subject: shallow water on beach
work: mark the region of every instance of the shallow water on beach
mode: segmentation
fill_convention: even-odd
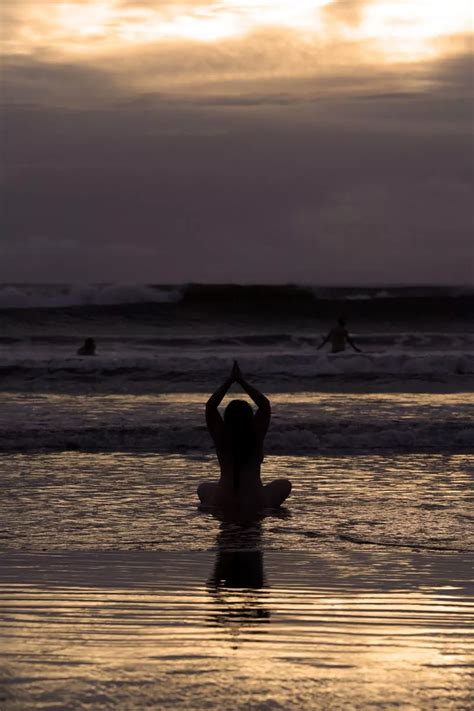
[[[340,548],[315,554],[250,551],[205,553],[164,552],[35,554],[15,553],[3,554],[0,625],[4,675],[2,691],[3,709],[22,711],[27,708],[122,709],[164,708],[193,709],[390,709],[463,710],[470,708],[474,664],[472,583],[472,556],[424,553],[400,555],[389,551],[356,551]]]
[[[0,704],[7,711],[79,709],[137,709],[342,711],[376,709],[463,711],[470,709],[474,666],[472,571],[474,566],[472,396],[468,393],[337,393],[280,393],[272,396],[273,415],[262,473],[264,482],[281,477],[291,478],[294,488],[285,508],[247,526],[239,526],[197,509],[196,487],[201,480],[217,479],[217,464],[203,423],[203,393],[132,395],[4,394],[0,423],[0,474],[4,493],[0,505],[0,666],[3,670]]]
[[[444,452],[474,451],[474,398],[471,392],[301,392],[271,392],[272,420],[265,444],[267,454],[303,455],[324,452],[373,452],[379,450]],[[11,393],[0,393],[2,402],[0,413],[0,452],[21,452],[78,450],[82,451],[137,452],[180,454],[212,451],[212,445],[204,423],[204,405],[208,395],[198,392],[138,395],[131,393],[101,395],[97,394]]]
[[[200,481],[217,477],[215,457],[148,454],[62,452],[50,454],[2,455],[4,495],[1,514],[0,540],[3,548],[35,550],[101,549],[206,550],[215,548],[218,536],[226,536],[228,531],[213,514],[199,511],[196,488]],[[472,459],[466,454],[437,454],[367,455],[301,457],[269,456],[264,463],[264,481],[285,476],[293,481],[293,490],[285,509],[269,514],[261,523],[241,530],[239,534],[244,542],[251,540],[255,548],[311,550],[344,541],[357,545],[407,547],[438,550],[474,550],[472,474]]]

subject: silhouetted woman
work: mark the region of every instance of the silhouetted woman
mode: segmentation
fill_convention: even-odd
[[[263,458],[263,442],[271,419],[271,408],[269,400],[258,390],[245,381],[236,360],[234,364],[231,374],[209,399],[206,405],[206,425],[215,445],[221,473],[219,482],[204,482],[199,485],[197,492],[202,503],[222,510],[247,516],[267,508],[278,508],[291,492],[291,482],[286,479],[276,480],[264,486],[259,475]],[[250,404],[243,400],[232,400],[228,405],[222,418],[218,407],[229,389],[234,382],[240,385],[253,401],[258,408],[255,414]]]

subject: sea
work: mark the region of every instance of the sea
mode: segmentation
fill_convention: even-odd
[[[0,508],[1,590],[6,612],[0,614],[0,637],[7,645],[4,708],[367,709],[466,709],[471,702],[473,656],[474,452],[474,289],[466,287],[319,287],[303,285],[235,285],[4,284],[0,286],[0,468],[3,492]],[[246,378],[268,395],[273,409],[262,468],[263,482],[285,476],[294,486],[286,505],[249,526],[239,527],[199,508],[195,490],[200,481],[218,479],[218,465],[204,421],[205,401],[229,373],[236,358]],[[333,354],[320,343],[339,316],[345,317],[352,338],[360,350]],[[96,356],[76,355],[85,338],[95,338]],[[243,397],[236,385],[228,397]]]
[[[16,284],[0,286],[0,444],[2,479],[13,499],[6,516],[16,523],[3,531],[5,545],[18,547],[115,546],[208,548],[213,543],[210,528],[196,509],[195,489],[200,480],[217,478],[217,464],[204,421],[205,400],[229,373],[235,358],[247,378],[269,396],[274,414],[267,438],[263,478],[289,477],[295,490],[289,502],[292,518],[265,532],[272,545],[312,547],[315,537],[332,540],[342,535],[379,544],[467,548],[473,544],[472,518],[467,507],[474,446],[473,403],[474,367],[473,290],[457,288],[313,288],[301,286],[193,285],[48,285]],[[329,346],[316,350],[337,316],[345,316],[351,335],[361,352],[330,353]],[[96,339],[96,356],[76,355],[86,337]],[[389,500],[397,511],[406,506],[406,518],[391,515]],[[138,511],[143,513],[130,529],[124,522]],[[198,522],[196,530],[185,523],[191,515]],[[242,396],[235,387],[230,396]]]

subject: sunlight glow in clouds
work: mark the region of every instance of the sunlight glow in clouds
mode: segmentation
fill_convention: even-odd
[[[295,31],[303,41],[310,40],[368,42],[377,47],[386,61],[410,61],[436,56],[438,39],[452,34],[468,32],[472,25],[472,0],[374,0],[360,5],[358,22],[348,23],[336,14],[332,16],[324,13],[334,0],[227,0],[174,3],[126,3],[119,0],[90,0],[89,2],[19,3],[19,19],[16,32],[7,44],[9,52],[25,54],[48,47],[65,57],[85,52],[97,56],[129,47],[137,48],[170,40],[212,43],[245,36],[257,31],[270,28]]]
[[[314,32],[320,28],[318,9],[329,4],[332,0],[221,0],[217,2],[185,3],[159,3],[152,8],[145,3],[131,7],[123,6],[116,0],[91,1],[86,3],[66,2],[53,7],[47,25],[47,37],[60,42],[71,41],[70,50],[79,49],[81,42],[88,38],[107,40],[117,43],[146,43],[164,39],[176,39],[212,42],[247,34],[258,28],[269,27],[305,30]],[[38,23],[44,24],[44,7],[31,8],[25,21],[31,27]],[[40,34],[32,33],[30,37],[40,38]]]
[[[405,55],[409,59],[420,59],[426,56],[436,56],[437,50],[432,40],[472,29],[473,6],[471,0],[456,0],[452,2],[445,0],[433,0],[418,2],[411,0],[398,0],[394,2],[378,2],[366,8],[361,28],[366,38],[376,40],[380,46],[385,48],[387,59]]]

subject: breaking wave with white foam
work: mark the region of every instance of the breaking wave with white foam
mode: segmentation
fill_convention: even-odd
[[[0,309],[61,308],[96,306],[186,302],[195,306],[238,307],[248,310],[249,306],[292,308],[298,311],[304,308],[312,309],[316,305],[325,312],[332,307],[359,313],[369,310],[386,313],[389,308],[393,314],[399,311],[412,316],[414,307],[436,313],[447,309],[461,312],[472,306],[474,299],[474,289],[469,287],[329,287],[287,284],[280,285],[236,284],[188,284],[166,285],[160,284],[106,283],[24,284],[0,284]]]
[[[39,284],[17,285],[6,285],[0,286],[0,309],[57,308],[80,306],[98,306],[145,303],[167,303],[179,300],[181,293],[179,287],[159,287],[129,284],[112,284],[94,285],[82,283],[63,285],[43,285]]]

